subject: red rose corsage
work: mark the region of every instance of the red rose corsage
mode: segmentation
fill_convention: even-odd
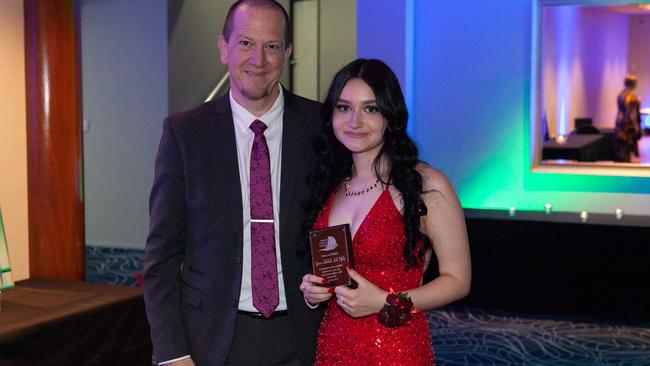
[[[413,303],[406,292],[398,292],[397,294],[393,293],[387,294],[386,302],[378,314],[378,319],[381,324],[391,328],[398,327],[405,324],[412,319]]]

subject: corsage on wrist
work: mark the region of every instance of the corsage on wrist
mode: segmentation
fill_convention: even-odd
[[[405,324],[412,319],[413,303],[407,292],[399,292],[397,293],[391,293],[387,295],[386,302],[378,314],[378,319],[381,324],[391,328],[397,327]]]

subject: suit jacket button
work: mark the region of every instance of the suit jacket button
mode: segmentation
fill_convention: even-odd
[[[237,300],[233,299],[232,302],[232,307],[236,309],[237,307],[238,309],[238,304]]]
[[[237,256],[237,264],[241,264],[242,262],[242,256]]]

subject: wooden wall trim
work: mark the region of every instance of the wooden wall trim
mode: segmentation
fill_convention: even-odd
[[[79,2],[74,0],[43,1],[39,0],[24,0],[24,6],[27,119],[28,203],[30,278],[42,278],[84,280],[84,254],[85,250],[84,229],[82,153],[80,50],[79,33]]]

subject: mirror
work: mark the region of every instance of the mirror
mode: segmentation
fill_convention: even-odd
[[[533,19],[533,45],[531,89],[531,154],[533,171],[607,175],[650,176],[650,1],[600,0],[577,1],[565,0],[535,0]],[[636,88],[624,91],[624,81],[627,75],[636,75]],[[633,107],[631,92],[641,102]],[[617,103],[618,97],[625,101],[620,112]],[[630,156],[629,163],[619,156]],[[629,126],[636,126],[636,131],[630,131]],[[633,148],[638,148],[638,157]]]

